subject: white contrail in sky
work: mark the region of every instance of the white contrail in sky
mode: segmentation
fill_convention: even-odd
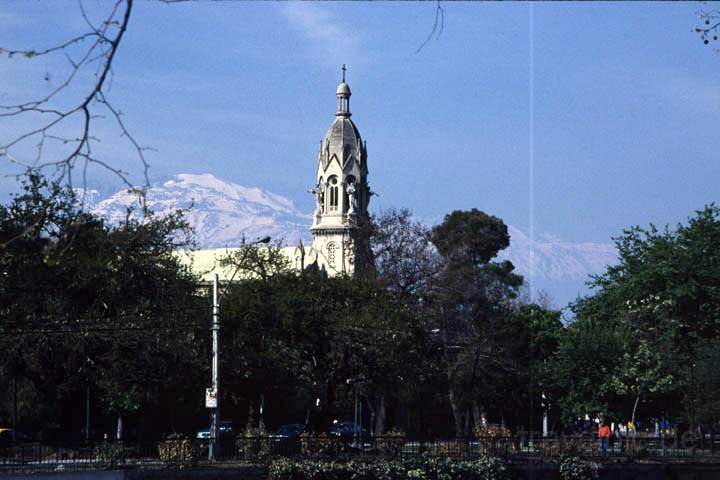
[[[531,1],[529,4],[529,235],[530,239],[529,260],[529,287],[531,300],[534,300],[535,260],[535,230],[534,189],[534,6]]]

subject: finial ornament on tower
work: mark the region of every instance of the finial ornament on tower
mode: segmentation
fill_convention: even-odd
[[[342,71],[342,82],[345,82],[345,74],[347,69],[345,64],[344,63],[341,69]]]

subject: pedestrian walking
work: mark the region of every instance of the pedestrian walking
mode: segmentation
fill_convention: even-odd
[[[603,420],[598,430],[597,436],[598,436],[600,452],[603,458],[608,456],[608,446],[609,440],[612,434],[610,426]]]

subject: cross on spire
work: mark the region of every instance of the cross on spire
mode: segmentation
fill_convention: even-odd
[[[342,82],[345,82],[345,74],[347,69],[345,64],[344,63],[341,69],[342,71]]]

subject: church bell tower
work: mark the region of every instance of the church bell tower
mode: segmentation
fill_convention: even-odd
[[[342,274],[355,275],[370,269],[372,265],[369,244],[369,218],[367,210],[371,194],[367,181],[368,170],[366,145],[361,138],[358,130],[351,119],[350,104],[351,90],[345,80],[345,66],[343,65],[343,78],[336,92],[338,105],[334,120],[320,144],[317,163],[316,184],[313,191],[316,199],[316,204],[311,231],[313,238],[312,248],[319,268],[323,269],[331,276]]]

